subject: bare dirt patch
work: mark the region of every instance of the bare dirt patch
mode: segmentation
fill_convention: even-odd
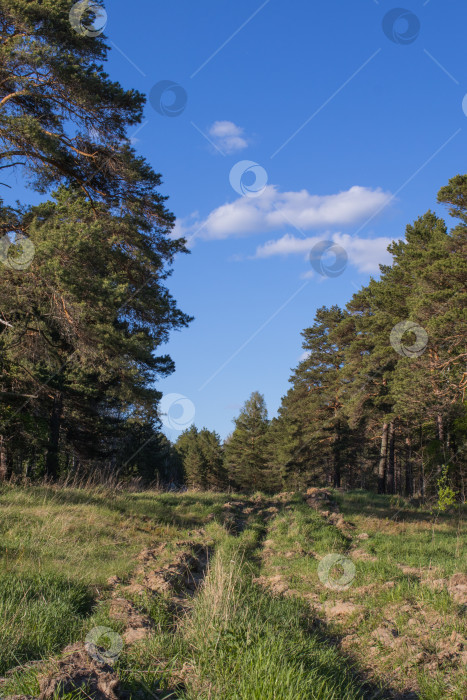
[[[153,624],[149,616],[141,613],[138,609],[138,605],[128,598],[137,599],[139,595],[155,596],[162,595],[172,603],[174,611],[186,613],[189,609],[189,602],[203,582],[207,568],[210,552],[210,548],[191,541],[180,541],[175,544],[181,548],[169,562],[161,567],[160,558],[168,545],[162,544],[143,550],[138,557],[139,564],[129,584],[123,585],[117,577],[111,577],[108,581],[111,591],[110,618],[123,623],[125,627],[122,637],[126,645],[132,645],[153,635]],[[120,688],[118,679],[111,666],[104,662],[100,664],[99,655],[92,654],[84,645],[77,643],[66,648],[61,659],[50,664],[49,670],[39,677],[40,694],[37,699],[24,696],[8,696],[7,700],[48,700],[81,689],[87,698],[94,700],[113,700],[124,699],[128,696]]]
[[[332,602],[326,602],[323,607],[324,612],[327,619],[333,619],[342,617],[346,617],[353,614],[361,612],[363,608],[361,606],[349,601],[344,601],[339,600]]]
[[[357,560],[361,560],[375,562],[378,560],[377,557],[370,554],[367,551],[357,547],[357,548],[352,549],[350,553],[351,557]]]
[[[329,523],[333,525],[346,535],[355,528],[352,524],[345,520],[341,513],[337,503],[334,499],[330,491],[324,488],[312,487],[307,490],[305,500],[308,505],[318,511]]]
[[[407,566],[402,565],[398,565],[399,569],[405,574],[410,576],[414,576],[419,580],[421,584],[427,586],[433,590],[441,590],[446,589],[449,593],[454,601],[463,606],[467,606],[467,574],[458,572],[454,574],[449,578],[434,578],[437,574],[439,570],[431,568],[426,569]]]
[[[90,697],[96,700],[118,700],[119,680],[110,665],[102,664],[91,658],[84,648],[79,644],[65,648],[65,658],[57,662],[55,668],[47,675],[39,679],[39,683],[41,691],[39,696],[40,700],[48,700],[57,695],[62,695],[80,688]]]
[[[140,564],[129,584],[120,588],[118,592],[124,598],[128,596],[134,600],[141,596],[163,595],[170,603],[174,612],[181,613],[188,612],[191,607],[191,600],[204,580],[206,573],[211,552],[211,548],[192,541],[181,541],[176,544],[179,550],[169,562],[162,566],[158,565],[158,559],[165,545],[160,545],[154,549],[146,549],[139,557]]]
[[[279,574],[272,576],[260,576],[253,579],[253,583],[255,583],[266,589],[275,595],[283,595],[290,591],[289,585],[284,577]]]
[[[120,692],[119,681],[111,666],[93,659],[88,653],[82,644],[78,643],[65,648],[63,658],[53,663],[49,671],[38,677],[40,692],[37,697],[22,695],[8,695],[5,700],[49,700],[79,690],[83,692],[84,697],[92,698],[92,700],[115,700],[125,698],[125,694]]]
[[[130,645],[147,637],[150,633],[153,627],[152,622],[148,616],[140,614],[132,603],[126,599],[117,597],[112,601],[109,614],[112,619],[125,621],[126,629],[123,635],[124,642]]]
[[[280,509],[277,504],[281,505],[284,499],[278,497],[275,502],[259,495],[249,501],[231,501],[224,503],[222,507],[224,511],[223,518],[223,525],[230,534],[238,534],[244,530],[249,520],[252,516],[260,516],[266,521],[272,518],[278,513]],[[283,495],[288,496],[288,494]]]

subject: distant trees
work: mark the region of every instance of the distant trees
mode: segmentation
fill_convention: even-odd
[[[381,275],[354,294],[344,309],[323,306],[303,333],[305,356],[294,371],[276,419],[269,421],[263,395],[254,391],[235,420],[235,429],[222,446],[217,433],[190,427],[173,446],[160,432],[157,380],[175,369],[171,358],[160,351],[172,330],[183,328],[192,320],[180,310],[165,285],[176,254],[186,251],[183,240],[171,238],[174,219],[158,189],[162,179],[132,147],[127,129],[141,122],[144,95],[111,81],[100,64],[108,53],[103,36],[77,32],[69,20],[70,3],[63,0],[0,0],[0,170],[20,172],[38,192],[52,198],[36,206],[0,204],[0,481],[11,474],[52,479],[89,471],[179,482],[204,489],[273,490],[302,487],[314,483],[370,488],[386,493],[427,494],[445,472],[465,500],[467,469],[467,284],[467,175],[457,175],[437,195],[457,222],[452,230],[431,210],[407,227],[405,239],[391,245],[392,265],[381,266]],[[91,6],[80,19],[86,24],[93,12]]]
[[[195,426],[191,426],[180,435],[175,445],[175,450],[180,460],[185,481],[188,486],[205,490],[210,489],[222,490],[226,487],[227,477],[224,469],[222,448],[219,436],[214,432],[206,429],[198,430]]]
[[[388,247],[393,257],[392,265],[381,266],[381,275],[355,293],[343,310],[336,306],[318,308],[313,324],[302,331],[304,356],[290,377],[290,389],[283,398],[277,417],[269,421],[263,395],[254,391],[237,416],[233,433],[224,441],[223,454],[217,441],[217,473],[221,475],[214,486],[200,436],[195,427],[181,435],[176,450],[182,455],[187,483],[202,488],[228,488],[239,491],[299,489],[318,484],[370,489],[381,493],[428,496],[436,491],[440,478],[448,478],[456,492],[465,500],[467,471],[467,409],[465,401],[467,378],[467,176],[458,176],[439,192],[439,200],[449,205],[451,214],[461,220],[450,232],[443,220],[430,211],[407,227],[405,239]],[[223,470],[219,467],[223,455]]]
[[[234,420],[235,428],[225,446],[225,462],[232,485],[237,489],[246,490],[267,489],[268,485],[267,435],[269,424],[264,397],[256,390],[245,403],[238,417]]]
[[[302,346],[307,355],[299,364],[291,378],[292,388],[284,398],[280,412],[280,422],[284,423],[284,430],[288,435],[288,456],[286,467],[289,472],[295,462],[299,472],[308,471],[308,465],[315,464],[318,473],[325,474],[331,473],[333,484],[339,487],[341,483],[341,471],[345,462],[344,452],[348,448],[345,443],[345,419],[342,413],[340,368],[343,362],[343,346],[333,335],[333,331],[345,317],[345,313],[336,306],[330,309],[322,308],[317,311],[315,325],[303,331],[304,342]]]

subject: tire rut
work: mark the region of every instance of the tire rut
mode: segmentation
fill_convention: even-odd
[[[138,598],[162,596],[168,601],[173,614],[180,617],[190,612],[193,598],[203,583],[213,550],[212,546],[203,545],[197,542],[184,540],[174,543],[181,548],[166,564],[160,566],[159,558],[166,552],[167,545],[163,543],[142,551],[138,557],[139,564],[129,582],[125,584],[116,576],[109,579],[111,601],[109,615],[110,619],[123,624],[125,628],[121,636],[113,634],[128,646],[149,638],[155,633],[155,626],[150,616],[141,611],[143,600],[138,606]],[[44,667],[44,671],[38,678],[40,691],[38,696],[18,695],[2,696],[4,700],[49,700],[80,689],[89,700],[128,700],[129,694],[122,688],[112,663],[107,662],[106,651],[96,643],[82,642],[65,647],[59,660],[41,661],[36,664]],[[26,664],[8,672],[9,676],[27,667]],[[166,697],[166,690],[162,695],[151,693],[152,697]]]

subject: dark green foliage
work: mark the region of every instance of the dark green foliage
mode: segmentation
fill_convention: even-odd
[[[39,190],[44,191],[51,183],[64,182],[78,187],[94,198],[110,198],[115,202],[140,199],[152,207],[153,189],[161,180],[129,147],[126,128],[141,122],[144,96],[134,90],[125,90],[118,83],[111,81],[101,65],[108,51],[102,36],[88,36],[80,34],[72,27],[69,16],[72,4],[63,0],[1,0],[0,5],[0,105],[0,166],[5,169],[20,164],[24,173]]]
[[[333,338],[333,330],[345,319],[346,314],[336,306],[329,309],[323,307],[317,311],[315,325],[303,331],[304,342],[302,346],[307,356],[300,362],[291,379],[292,387],[282,403],[279,422],[288,436],[288,458],[284,466],[286,474],[291,471],[291,467],[296,464],[304,482],[330,475],[334,486],[340,486],[342,465],[345,465],[349,448],[346,439],[346,423],[341,411],[342,405],[340,396],[343,379],[340,370],[343,360],[343,347],[340,341]]]
[[[205,428],[199,431],[194,425],[181,434],[174,447],[181,463],[186,483],[193,488],[223,490],[226,486],[226,474],[224,469],[222,448],[219,437],[216,433]]]
[[[466,460],[466,407],[465,403],[467,344],[467,176],[458,176],[439,192],[439,200],[450,205],[450,213],[462,222],[449,232],[443,220],[430,211],[406,228],[406,239],[390,245],[393,265],[381,267],[381,276],[353,295],[345,310],[323,308],[318,310],[313,327],[305,329],[303,348],[309,354],[298,366],[291,379],[292,387],[283,399],[278,420],[271,425],[271,465],[283,485],[298,486],[316,483],[377,488],[382,492],[426,495],[433,492],[444,464],[450,464],[449,474],[454,486],[465,500]],[[406,330],[400,338],[401,345],[409,351],[397,351],[390,334],[396,325],[409,320],[417,332]],[[409,352],[414,342],[419,342],[414,353]]]
[[[97,470],[114,475],[138,475],[148,480],[173,478],[167,455],[170,451],[159,432],[157,380],[175,369],[170,357],[159,352],[172,330],[186,326],[190,318],[180,311],[165,285],[176,253],[186,252],[183,240],[170,237],[175,220],[157,189],[162,179],[131,149],[127,128],[140,122],[145,97],[110,80],[100,64],[108,52],[102,37],[78,34],[69,22],[70,3],[60,0],[0,0],[0,150],[0,167],[20,169],[38,191],[46,193],[52,184],[60,184],[52,199],[34,207],[5,207],[0,199],[0,244],[13,264],[3,265],[0,286],[0,479],[11,473],[56,479],[59,475]],[[28,245],[33,247],[32,262],[23,268],[17,264]]]
[[[230,484],[236,489],[245,490],[268,490],[270,486],[267,453],[268,431],[269,424],[264,397],[258,392],[253,392],[245,404],[239,415],[235,420],[235,430],[225,443],[225,463],[228,471]]]
[[[179,242],[166,239],[167,225],[143,220],[140,216],[114,215],[105,203],[92,206],[82,195],[76,196],[63,187],[55,196],[55,200],[18,214],[18,230],[24,230],[35,246],[35,256],[28,270],[5,270],[0,288],[2,367],[2,391],[11,403],[2,405],[6,417],[23,414],[24,395],[32,396],[25,407],[34,433],[43,433],[42,445],[47,451],[45,471],[53,479],[60,471],[60,449],[69,447],[81,460],[118,453],[118,444],[122,446],[122,456],[128,453],[126,423],[139,433],[144,426],[153,431],[158,424],[157,405],[160,393],[152,387],[155,381],[174,370],[169,356],[157,354],[157,347],[167,340],[170,329],[183,327],[189,320],[176,306],[164,284],[173,255],[183,249]]]

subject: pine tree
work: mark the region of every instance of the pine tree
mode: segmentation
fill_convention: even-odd
[[[329,309],[324,307],[317,310],[314,325],[302,332],[304,339],[302,347],[306,355],[295,370],[291,378],[292,387],[283,399],[280,411],[280,418],[285,429],[282,434],[287,436],[289,458],[286,469],[293,480],[302,473],[302,482],[309,484],[316,480],[332,483],[337,487],[341,485],[342,471],[346,469],[348,464],[348,451],[350,447],[340,396],[341,386],[341,367],[343,360],[343,349],[338,338],[333,336],[333,332],[342,322],[347,314],[336,306]]]
[[[183,241],[169,237],[175,219],[157,190],[162,178],[131,147],[127,128],[140,124],[145,97],[134,90],[127,90],[109,79],[101,64],[108,52],[104,37],[77,31],[70,20],[70,3],[60,0],[0,0],[0,168],[19,170],[43,194],[59,182],[55,200],[33,208],[12,209],[1,205],[0,255],[11,263],[2,269],[0,295],[0,476],[12,469],[14,461],[31,464],[54,479],[72,454],[73,463],[108,457],[117,469],[126,451],[129,426],[135,429],[133,443],[140,432],[158,433],[156,380],[174,369],[170,357],[156,353],[173,328],[182,328],[190,319],[178,310],[164,283],[176,253],[184,250]],[[15,265],[15,248],[25,249],[24,237],[35,246],[35,257],[26,272]],[[92,19],[92,7],[80,19],[85,23]]]
[[[180,435],[176,443],[175,448],[182,462],[186,483],[192,488],[222,490],[226,485],[226,476],[224,471],[222,450],[219,437],[216,433],[205,428],[199,431],[194,425]]]
[[[215,432],[204,428],[198,432],[198,442],[205,465],[206,481],[206,487],[219,491],[224,489],[227,484],[227,478],[224,466],[222,446],[219,435]]]
[[[255,391],[245,403],[238,417],[234,420],[235,428],[224,448],[225,454],[225,463],[230,482],[234,484],[236,488],[247,491],[259,489],[263,490],[267,489],[269,473],[267,468],[268,462],[266,442],[268,430],[268,423],[267,410],[264,398],[259,392]]]
[[[317,312],[315,325],[304,331],[306,357],[298,366],[291,378],[292,387],[283,399],[278,418],[271,433],[271,462],[283,482],[306,484],[313,480],[329,483],[331,474],[336,486],[344,473],[347,485],[369,486],[383,492],[427,493],[435,484],[443,464],[449,463],[455,483],[465,493],[465,437],[461,432],[466,420],[465,408],[467,327],[465,282],[467,275],[467,176],[457,176],[439,193],[439,200],[451,206],[450,213],[462,222],[449,232],[443,220],[430,211],[407,227],[405,240],[390,244],[393,264],[381,266],[380,280],[373,279],[349,300],[346,311],[322,308]]]
[[[185,326],[191,320],[177,308],[164,283],[175,253],[183,250],[183,244],[168,238],[171,224],[163,219],[148,221],[137,215],[117,215],[105,204],[93,205],[84,197],[61,187],[55,199],[23,212],[16,222],[16,230],[26,232],[35,247],[35,256],[27,271],[6,268],[0,286],[0,313],[3,320],[0,338],[2,348],[2,391],[33,396],[25,409],[47,424],[47,453],[45,471],[49,477],[56,478],[59,467],[59,442],[65,433],[77,452],[96,454],[100,440],[96,422],[113,420],[116,410],[126,421],[130,418],[155,425],[158,420],[157,405],[160,393],[151,386],[157,378],[173,371],[173,363],[167,355],[157,355],[157,348],[165,342],[171,329]]]
[[[94,198],[108,197],[115,203],[123,199],[151,199],[151,192],[160,180],[142,159],[136,157],[129,144],[126,129],[141,122],[144,96],[134,90],[125,90],[117,83],[110,80],[101,65],[108,51],[103,35],[93,36],[77,32],[70,20],[70,3],[63,0],[0,0],[0,138],[0,160],[2,168],[19,167],[41,192],[55,182],[75,185]],[[91,10],[81,18],[85,24]]]

